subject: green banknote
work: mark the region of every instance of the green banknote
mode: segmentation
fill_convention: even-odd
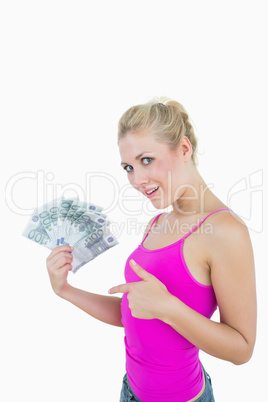
[[[37,209],[36,209],[30,218],[27,225],[24,230],[22,234],[22,235],[31,240],[37,243],[50,249],[52,249],[56,246],[54,242],[49,235],[38,213]]]

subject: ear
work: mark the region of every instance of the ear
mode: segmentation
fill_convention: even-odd
[[[180,146],[182,151],[182,155],[185,163],[191,160],[192,152],[192,146],[190,140],[185,136],[183,136],[181,140],[181,142]]]

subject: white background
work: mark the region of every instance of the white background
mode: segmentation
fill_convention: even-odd
[[[266,363],[268,350],[267,309],[267,227],[264,221],[267,130],[267,18],[265,1],[140,1],[1,1],[0,16],[1,46],[0,51],[2,167],[1,178],[7,197],[2,206],[1,299],[1,373],[0,399],[6,402],[25,400],[29,402],[118,401],[124,369],[123,330],[98,322],[67,302],[56,297],[51,289],[45,263],[49,251],[22,237],[21,233],[27,223],[30,211],[45,197],[47,201],[64,188],[73,188],[105,208],[113,222],[124,229],[119,236],[120,244],[82,268],[76,275],[70,274],[70,283],[86,290],[106,294],[109,288],[124,281],[123,272],[125,260],[141,239],[141,226],[158,213],[140,198],[127,198],[133,192],[121,193],[128,181],[121,167],[116,141],[117,123],[123,112],[130,106],[147,101],[150,97],[165,95],[183,103],[194,122],[199,142],[199,170],[206,182],[212,186],[215,194],[245,220],[249,228],[255,255],[258,293],[258,335],[254,354],[249,363],[239,367],[201,353],[202,362],[212,377],[216,402],[268,400]],[[124,197],[124,205],[118,202]]]

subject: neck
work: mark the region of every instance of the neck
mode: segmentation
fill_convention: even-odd
[[[191,181],[188,180],[178,198],[172,206],[173,208],[173,213],[176,214],[193,215],[203,213],[212,209],[213,209],[213,205],[217,199],[214,194],[210,191],[209,187],[205,182],[195,167],[191,172]]]

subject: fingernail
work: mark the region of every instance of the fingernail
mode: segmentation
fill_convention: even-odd
[[[136,265],[136,263],[132,258],[131,260],[132,264],[135,265]]]

